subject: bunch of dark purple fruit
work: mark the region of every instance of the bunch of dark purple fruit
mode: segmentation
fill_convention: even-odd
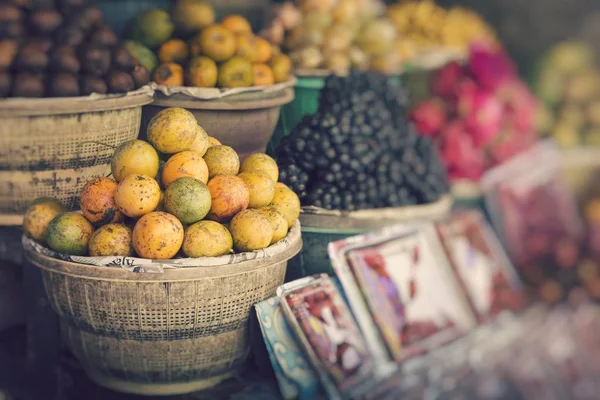
[[[420,136],[406,118],[407,93],[403,86],[384,75],[371,72],[367,73],[354,72],[347,77],[329,76],[321,93],[318,112],[311,116],[306,116],[290,134],[283,138],[277,150],[277,154],[281,180],[293,189],[299,196],[303,205],[311,205],[327,209],[354,210],[414,205],[435,202],[449,190],[446,174],[433,144],[429,138]]]
[[[146,68],[141,65],[121,46],[115,33],[105,25],[102,13],[97,7],[85,4],[84,0],[12,0],[0,2],[0,97],[67,97],[93,94],[124,93],[148,84],[150,76]]]

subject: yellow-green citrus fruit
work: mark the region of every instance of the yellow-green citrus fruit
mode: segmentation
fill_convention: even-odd
[[[86,255],[88,251],[88,245],[94,229],[91,223],[81,214],[73,212],[68,212],[57,215],[49,224],[46,231],[46,242],[50,248],[60,253],[72,255]]]
[[[258,210],[267,217],[273,229],[273,236],[270,244],[273,244],[286,237],[288,230],[288,226],[287,221],[283,215],[273,207],[265,207]]]
[[[58,215],[67,211],[66,207],[57,199],[48,197],[42,197],[33,201],[29,206],[25,213],[23,221],[23,228],[27,236],[40,243],[45,243],[45,236],[46,230],[51,221]]]
[[[162,175],[162,182],[164,187],[168,187],[173,182],[177,179],[183,177],[192,177],[197,179],[204,183],[207,183],[209,174],[208,168],[205,161],[200,154],[192,151],[184,151],[171,156],[163,168]]]
[[[166,211],[176,216],[183,224],[191,224],[204,218],[210,210],[211,204],[211,195],[209,190],[205,184],[199,180],[191,177],[182,177],[170,184],[165,191],[165,200],[164,204]]]
[[[290,228],[293,226],[299,217],[301,205],[298,196],[290,189],[285,185],[281,183],[276,183],[275,188],[275,194],[271,204],[274,207],[285,217]]]
[[[183,252],[189,257],[197,258],[198,257],[215,257],[224,255],[231,252],[233,245],[231,234],[225,226],[213,221],[200,221],[186,228],[183,246]]]
[[[148,126],[147,131],[147,137],[150,142],[158,151],[168,154],[172,154],[188,150],[196,138],[198,124],[192,113],[182,108],[175,107],[173,108],[166,108],[153,117]]]
[[[238,175],[244,182],[248,188],[249,192],[249,208],[260,208],[269,205],[273,199],[275,191],[275,184],[267,174],[260,172],[243,172]]]
[[[223,145],[216,146],[212,146],[205,152],[204,159],[207,165],[209,173],[209,179],[219,175],[237,175],[239,171],[240,165],[239,157],[233,148]]]
[[[262,172],[266,174],[275,182],[277,182],[279,176],[279,172],[278,167],[274,159],[266,154],[262,153],[255,153],[248,156],[243,162],[240,169],[241,172]]]
[[[128,175],[124,180],[119,183],[115,195],[115,201],[120,211],[127,216],[132,218],[136,218],[155,210],[159,204],[161,195],[160,187],[156,181],[149,176],[141,174]]]
[[[151,259],[170,259],[174,257],[180,249],[183,242],[184,234],[184,229],[180,221],[174,216],[164,212],[156,211],[145,215],[136,222],[133,232],[133,245],[135,250],[140,257]]]
[[[159,157],[155,149],[147,142],[140,140],[131,140],[120,145],[114,152],[111,162],[111,170],[113,178],[118,182],[122,180],[127,176],[133,174],[144,174],[150,176],[156,176],[159,168]]]
[[[215,137],[209,136],[208,138],[209,142],[209,146],[207,147],[211,148],[210,147],[222,145],[222,143],[217,139]]]
[[[242,252],[258,250],[269,246],[273,236],[273,229],[269,220],[264,214],[257,210],[252,209],[248,209],[239,213],[232,218],[229,228],[233,238],[234,248],[238,251]]]
[[[100,177],[91,180],[85,185],[80,196],[80,205],[82,213],[92,224],[99,225],[121,221],[123,216],[116,204],[114,197],[117,187],[117,182],[112,179],[104,177]]]
[[[188,150],[198,153],[200,156],[204,156],[209,146],[209,141],[208,136],[206,132],[202,127],[198,126],[197,129],[197,133],[195,138],[192,144]]]
[[[89,250],[90,256],[104,257],[107,256],[132,256],[134,252],[132,241],[132,229],[124,224],[116,223],[111,223],[101,227],[94,232],[91,237],[89,243]]]

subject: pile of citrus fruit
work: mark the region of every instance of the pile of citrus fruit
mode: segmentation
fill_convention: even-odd
[[[277,182],[279,174],[277,163],[265,153],[254,153],[241,162],[236,152],[208,135],[197,123],[193,115],[182,108],[167,108],[154,117],[148,127],[147,136],[150,143],[140,140],[127,141],[117,148],[112,159],[112,177],[95,178],[87,183],[80,196],[81,212],[70,212],[55,198],[39,198],[31,204],[24,218],[24,230],[29,237],[60,253],[75,255],[110,256],[137,256],[152,259],[169,259],[179,255],[190,257],[212,257],[224,255],[234,251],[243,252],[263,249],[284,238],[299,217],[300,203],[297,195],[285,185]]]

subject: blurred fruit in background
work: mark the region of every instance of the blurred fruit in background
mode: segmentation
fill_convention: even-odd
[[[600,70],[595,62],[595,55],[592,47],[583,42],[575,41],[566,41],[556,45],[551,49],[540,59],[534,81],[535,92],[544,103],[547,109],[548,120],[543,132],[551,136],[564,148],[571,148],[581,146],[600,146]]]
[[[264,86],[286,81],[291,71],[291,63],[288,56],[281,54],[270,42],[253,34],[251,24],[241,15],[226,15],[221,22],[216,22],[215,11],[209,2],[202,0],[178,0],[169,14],[165,10],[153,9],[146,11],[136,17],[129,30],[132,41],[128,42],[128,48],[152,73],[153,81],[161,85],[169,86],[216,87],[239,87]]]
[[[346,74],[352,67],[363,71],[369,69],[388,74],[398,74],[406,64],[419,67],[439,66],[451,59],[465,59],[469,45],[474,40],[495,43],[497,39],[492,28],[475,12],[462,7],[442,8],[433,1],[401,1],[387,7],[379,0],[350,0],[324,1],[317,6],[311,1],[286,2],[276,8],[271,22],[260,34],[288,52],[298,70],[326,69],[337,74]]]
[[[534,144],[536,140],[539,103],[527,87],[519,78],[512,62],[504,51],[496,46],[477,44],[472,46],[470,58],[465,66],[455,62],[449,63],[432,75],[431,87],[434,97],[424,101],[414,107],[409,115],[421,135],[432,137],[436,143],[451,180],[463,180],[478,181],[485,170],[503,162]]]

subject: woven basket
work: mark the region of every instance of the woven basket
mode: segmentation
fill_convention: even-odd
[[[139,132],[142,105],[150,103],[152,99],[148,92],[135,95],[94,100],[54,99],[34,99],[30,100],[12,99],[0,101],[0,207],[0,225],[17,225],[21,223],[21,215],[33,199],[43,196],[56,197],[72,209],[77,208],[79,194],[83,186],[91,177],[104,176],[110,174],[110,160],[115,147],[126,141],[136,139]]]
[[[195,391],[212,386],[233,375],[249,353],[248,323],[252,305],[275,295],[276,288],[284,282],[287,261],[301,250],[302,243],[299,222],[291,230],[287,238],[272,247],[279,246],[270,256],[260,257],[256,253],[245,253],[236,256],[240,262],[217,266],[182,267],[177,269],[165,269],[163,274],[135,273],[120,268],[98,267],[59,260],[45,256],[26,248],[25,255],[35,265],[41,268],[46,291],[54,310],[58,313],[66,343],[82,364],[90,377],[100,385],[119,391],[139,394],[168,395]]]

